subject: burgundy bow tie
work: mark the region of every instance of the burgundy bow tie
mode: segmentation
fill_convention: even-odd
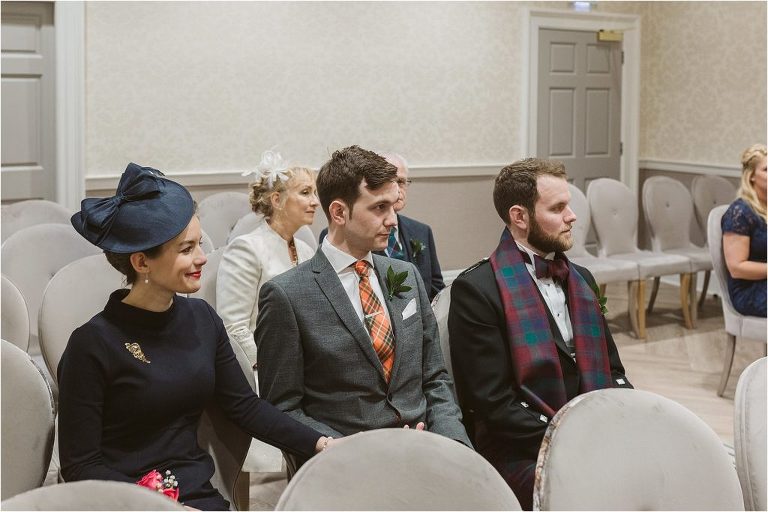
[[[542,258],[538,255],[534,255],[534,262],[535,274],[538,279],[549,278],[565,283],[569,273],[569,268],[567,263],[564,259],[558,258],[550,260]],[[526,262],[531,263],[529,254],[525,251],[521,251],[524,259]]]

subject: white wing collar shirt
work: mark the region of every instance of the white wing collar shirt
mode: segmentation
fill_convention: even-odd
[[[560,283],[554,280],[550,277],[544,278],[537,278],[535,272],[535,267],[533,263],[535,254],[534,252],[521,244],[516,242],[521,251],[526,252],[529,256],[529,261],[524,262],[534,282],[540,291],[560,331],[562,338],[570,350],[573,351],[573,337],[572,326],[566,300],[566,294]],[[544,259],[550,260],[554,259],[555,252],[546,255]]]

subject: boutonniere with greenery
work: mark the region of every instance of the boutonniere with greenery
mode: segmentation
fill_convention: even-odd
[[[607,296],[601,295],[599,287],[596,283],[591,286],[597,298],[601,313],[604,315],[608,312],[606,305],[607,301]]]
[[[398,273],[393,270],[392,266],[389,266],[386,276],[386,280],[388,291],[388,297],[391,301],[395,295],[399,296],[400,292],[407,292],[413,288],[403,284],[408,275],[408,271],[404,271]]]
[[[421,241],[417,239],[411,238],[410,242],[412,253],[414,258],[417,258],[425,249],[425,244]]]

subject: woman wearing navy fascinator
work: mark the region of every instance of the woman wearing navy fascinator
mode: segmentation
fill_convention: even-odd
[[[94,479],[133,482],[155,489],[190,507],[205,510],[228,509],[229,504],[209,481],[215,470],[212,458],[197,445],[197,426],[206,403],[213,398],[230,418],[253,437],[305,458],[325,449],[331,440],[279,411],[253,393],[235,356],[222,321],[206,302],[177,295],[197,292],[206,258],[200,246],[201,231],[192,197],[184,187],[164,177],[160,171],[130,163],[123,174],[114,197],[85,199],[70,222],[81,235],[104,251],[109,262],[124,275],[129,288],[113,291],[103,311],[73,332],[58,367],[59,393],[59,443],[62,475],[66,481]]]

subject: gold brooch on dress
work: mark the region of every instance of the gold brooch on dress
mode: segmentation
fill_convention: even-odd
[[[141,361],[147,363],[151,363],[145,356],[139,344],[134,342],[135,343],[126,343],[124,344],[127,350],[137,359]]]

